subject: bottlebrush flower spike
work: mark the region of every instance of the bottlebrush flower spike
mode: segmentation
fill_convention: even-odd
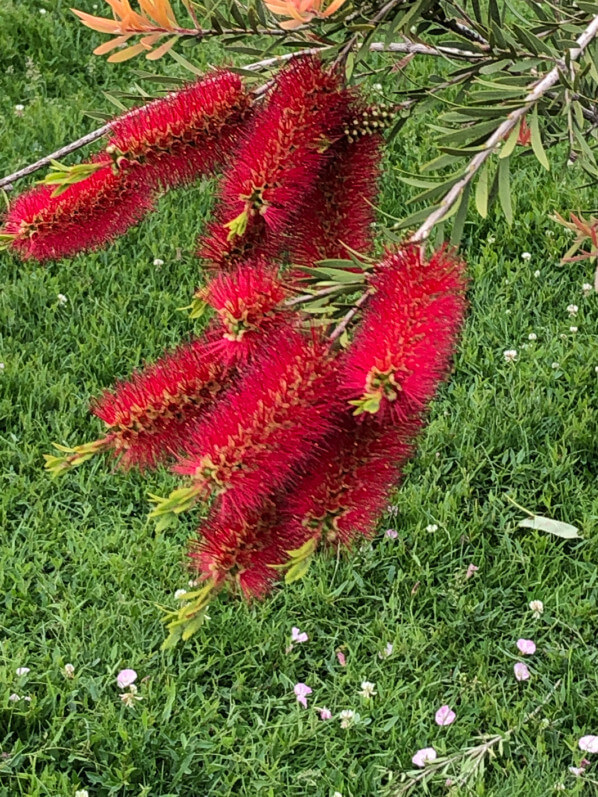
[[[272,345],[273,339],[282,325],[291,323],[291,314],[284,304],[287,293],[278,275],[278,269],[269,265],[262,258],[256,261],[244,263],[231,273],[223,273],[213,279],[201,293],[205,302],[217,312],[217,322],[213,327],[215,336],[220,336],[219,352],[226,362],[241,366],[247,365],[260,349]]]
[[[120,465],[126,468],[136,465],[142,469],[155,466],[169,456],[179,453],[186,445],[190,427],[212,404],[230,375],[226,367],[214,354],[214,348],[210,340],[199,339],[179,347],[144,370],[135,373],[128,381],[119,383],[114,390],[107,391],[91,405],[93,413],[107,424],[111,448],[120,459]]]
[[[373,291],[354,341],[347,352],[340,379],[340,390],[355,408],[355,414],[368,413],[377,414],[381,421],[388,420],[395,422],[426,409],[440,382],[447,373],[466,307],[464,265],[445,248],[436,252],[426,262],[418,245],[406,245],[393,254],[389,254],[376,269],[371,285]]]
[[[256,115],[245,140],[236,153],[234,163],[223,180],[220,195],[220,210],[216,224],[226,230],[226,243],[221,250],[222,234],[218,235],[216,241],[204,240],[200,248],[200,255],[211,259],[215,266],[231,265],[231,250],[240,246],[238,239],[256,240],[256,226],[259,230],[260,253],[274,256],[282,247],[281,235],[296,215],[304,198],[315,182],[329,145],[342,134],[342,122],[349,100],[349,93],[343,88],[340,73],[327,69],[316,57],[297,59],[279,73],[275,86],[265,106]]]
[[[225,379],[230,378],[230,371],[215,355],[214,345],[208,340],[197,340],[179,347],[142,371],[135,372],[129,380],[122,382],[93,402],[92,410],[108,427],[106,436],[96,441],[72,448],[54,445],[67,456],[46,455],[46,468],[56,475],[80,464],[100,451],[111,450],[119,459],[120,467],[129,468],[136,465],[141,469],[151,468],[184,448],[190,427],[211,405],[223,386]]]
[[[311,267],[318,261],[326,259],[342,259],[347,257],[347,250],[344,244],[361,253],[367,253],[372,246],[374,213],[372,205],[377,194],[381,153],[382,135],[365,135],[350,142],[346,136],[330,148],[330,158],[325,165],[314,189],[306,199],[300,215],[290,234],[290,259],[293,264]]]
[[[45,186],[36,187],[17,197],[9,208],[0,235],[7,240],[8,247],[25,259],[34,258],[40,261],[58,259],[103,246],[139,222],[146,213],[153,209],[154,204],[152,191],[147,181],[140,176],[113,172],[111,163],[107,163],[85,179],[72,185],[57,196],[53,196],[53,187]]]
[[[190,495],[204,499],[217,494],[227,517],[259,510],[268,494],[282,486],[309,455],[311,446],[331,428],[335,405],[335,378],[334,363],[328,351],[328,345],[314,338],[308,339],[295,330],[286,329],[277,336],[270,349],[263,350],[236,387],[230,389],[216,405],[208,417],[192,429],[186,448],[187,453],[173,469],[176,473],[191,477],[191,485],[183,495],[186,509]],[[154,517],[179,511],[176,496],[160,500],[156,509],[151,513]]]
[[[218,166],[234,149],[243,124],[250,112],[250,96],[244,87],[239,76],[226,70],[221,70],[163,98],[121,116],[111,123],[111,135],[106,150],[120,168],[140,170],[149,175],[153,181],[166,189],[194,180]]]

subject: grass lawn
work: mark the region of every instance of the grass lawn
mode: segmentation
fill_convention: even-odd
[[[107,251],[41,267],[0,253],[0,438],[1,462],[0,515],[0,795],[71,797],[81,788],[91,795],[298,797],[302,795],[357,797],[393,793],[416,750],[432,745],[440,754],[455,755],[484,735],[518,727],[470,790],[434,785],[430,793],[541,797],[561,788],[568,794],[598,794],[598,755],[580,779],[567,771],[582,759],[578,737],[598,732],[598,533],[597,454],[598,308],[595,295],[584,297],[581,284],[593,281],[590,264],[558,265],[570,239],[549,214],[593,205],[582,176],[556,164],[550,175],[525,158],[515,182],[516,220],[510,229],[498,212],[482,223],[471,209],[462,246],[471,270],[471,309],[451,382],[441,390],[425,435],[374,541],[349,559],[320,557],[302,582],[280,589],[264,604],[248,606],[228,597],[213,604],[210,622],[185,646],[162,654],[163,629],[156,604],[174,605],[173,592],[188,583],[181,554],[197,519],[187,517],[176,530],[158,534],[147,519],[148,491],[166,495],[176,482],[165,470],[148,478],[112,472],[100,458],[53,483],[43,470],[43,456],[55,441],[73,444],[96,438],[100,427],[86,411],[89,397],[192,332],[191,321],[179,310],[200,278],[193,243],[209,216],[214,184],[208,183],[165,197],[156,213]],[[0,174],[8,173],[95,127],[83,109],[110,108],[101,91],[131,86],[141,62],[110,66],[90,53],[102,38],[78,25],[62,0],[9,0],[0,7]],[[432,155],[419,118],[408,124],[389,150],[380,207],[403,216],[409,192],[397,178],[396,166],[413,170]],[[583,539],[570,541],[516,526],[524,515],[507,496],[531,511],[578,525]],[[126,666],[138,671],[141,700],[129,709],[120,700],[115,675]],[[532,677],[519,683],[513,672],[519,636],[535,640],[538,652],[525,658]],[[223,54],[213,44],[192,53],[201,66],[222,61]],[[455,724],[438,728],[433,715],[445,703],[457,712]],[[313,688],[305,711],[292,692],[297,681]],[[310,637],[286,654],[292,625]],[[368,702],[358,694],[364,679],[375,683],[376,695]],[[350,708],[360,720],[343,730],[338,714]],[[543,600],[544,614],[534,620],[529,601]],[[334,717],[323,722],[315,708],[325,705]],[[522,720],[555,690],[534,719]],[[519,353],[512,363],[502,353],[512,348]],[[74,678],[64,676],[65,663],[74,665]],[[383,535],[388,527],[399,531],[396,540]],[[79,0],[79,7],[92,11],[92,0]],[[167,58],[162,68],[182,74]],[[389,642],[393,655],[378,657]]]

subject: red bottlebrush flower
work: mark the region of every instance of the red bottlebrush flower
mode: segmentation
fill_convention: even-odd
[[[191,431],[186,456],[172,469],[179,474],[191,476],[194,495],[205,498],[212,494],[219,495],[226,515],[258,510],[267,495],[281,486],[310,454],[310,449],[331,427],[336,394],[334,363],[329,354],[327,345],[315,339],[311,341],[292,329],[285,329],[268,350],[262,351],[237,386],[232,388],[215,407],[208,417]]]
[[[234,272],[221,274],[213,279],[201,293],[204,299],[217,312],[217,324],[213,327],[215,335],[220,335],[220,355],[230,364],[246,366],[261,348],[267,347],[282,325],[291,323],[291,314],[284,304],[287,293],[278,275],[278,269],[269,265],[262,259],[239,266]]]
[[[176,92],[117,118],[111,125],[111,136],[106,149],[123,168],[141,170],[164,188],[170,188],[194,180],[218,166],[234,149],[244,122],[250,111],[250,95],[245,89],[239,76],[225,69],[195,82]]]
[[[34,258],[42,261],[72,256],[80,252],[95,249],[106,244],[139,222],[144,215],[153,208],[153,198],[151,190],[146,181],[137,176],[114,172],[109,162],[85,179],[72,185],[65,191],[57,196],[52,196],[53,186],[38,186],[17,197],[8,210],[2,232],[14,236],[9,246],[24,259]]]
[[[342,134],[342,123],[350,95],[342,86],[340,75],[325,68],[317,58],[300,58],[279,73],[275,86],[264,107],[256,114],[243,143],[236,152],[234,164],[225,176],[221,189],[221,204],[217,225],[226,229],[226,243],[217,232],[215,241],[203,240],[199,254],[211,258],[215,266],[228,266],[233,258],[231,250],[240,246],[238,238],[254,239],[256,224],[259,228],[260,253],[272,255],[282,247],[281,235],[295,216],[305,196],[313,186],[330,144]]]
[[[374,210],[372,206],[378,191],[377,181],[380,167],[382,136],[375,133],[350,141],[345,137],[330,148],[330,158],[325,164],[315,187],[306,199],[299,217],[290,234],[290,259],[293,264],[311,267],[320,259],[343,259],[348,256],[344,244],[361,253],[367,253],[371,248],[373,236],[372,229]]]
[[[201,530],[201,537],[192,543],[190,553],[192,571],[198,573],[201,580],[211,579],[216,587],[225,582],[236,583],[247,599],[264,597],[280,575],[270,564],[283,563],[288,556],[278,545],[272,530],[278,522],[277,507],[272,501],[267,501],[260,511],[240,516],[231,516],[221,511],[221,507],[216,507]]]
[[[142,469],[155,466],[169,456],[179,453],[186,445],[190,427],[211,405],[223,386],[224,381],[229,375],[223,363],[214,357],[214,347],[210,341],[197,340],[179,347],[142,371],[136,372],[128,381],[119,383],[114,390],[107,391],[91,405],[93,413],[105,422],[108,428],[107,445],[120,458],[119,464],[126,468],[136,465]]]
[[[385,258],[377,268],[371,283],[374,293],[370,299],[354,341],[347,352],[340,377],[340,390],[355,408],[356,415],[366,412],[396,422],[426,409],[440,382],[447,372],[466,308],[464,264],[444,248],[436,252],[426,261],[419,246],[409,244]]]

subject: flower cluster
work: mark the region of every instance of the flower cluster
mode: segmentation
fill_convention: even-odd
[[[193,180],[214,170],[232,151],[250,111],[250,97],[237,75],[223,70],[140,109],[134,109],[111,123],[109,145],[89,163],[60,172],[59,190],[53,185],[38,186],[16,198],[9,208],[0,233],[9,241],[9,247],[24,259],[53,260],[105,246],[136,224],[154,208],[156,195],[161,191]]]
[[[312,57],[295,59],[279,73],[264,103],[255,110],[238,149],[223,175],[214,219],[200,245],[211,278],[196,293],[193,307],[212,313],[203,336],[183,345],[105,393],[92,404],[93,413],[107,425],[104,437],[74,449],[61,448],[67,457],[48,457],[48,467],[57,473],[104,450],[112,450],[123,467],[151,468],[166,460],[184,483],[165,498],[156,497],[152,514],[163,528],[198,501],[210,502],[209,515],[188,549],[194,588],[176,594],[181,606],[165,619],[171,632],[167,646],[191,635],[198,627],[215,592],[230,585],[248,599],[264,597],[280,577],[290,582],[303,576],[317,547],[352,547],[356,539],[371,537],[425,421],[426,410],[448,369],[465,310],[464,264],[445,248],[426,258],[421,248],[408,244],[385,255],[368,276],[370,299],[348,346],[340,346],[326,331],[326,323],[315,323],[289,299],[293,291],[301,291],[306,270],[322,259],[342,259],[348,249],[368,254],[372,245],[372,207],[381,154],[381,128],[386,114],[367,107],[344,84],[340,74]],[[188,178],[188,171],[208,169],[218,146],[226,147],[227,108],[242,117],[246,107],[236,78],[221,74],[183,94],[121,120],[108,147],[118,169],[169,185]],[[206,151],[196,152],[181,130],[195,130]],[[376,696],[375,685],[365,680],[360,693],[365,701]],[[204,114],[186,106],[199,96]],[[296,698],[303,703],[310,692],[302,684]],[[291,643],[305,640],[298,628]]]

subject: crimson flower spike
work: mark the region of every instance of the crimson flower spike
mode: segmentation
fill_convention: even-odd
[[[327,344],[314,337],[310,339],[289,328],[284,335],[277,336],[276,345],[262,351],[235,387],[231,388],[216,405],[208,417],[191,430],[185,456],[173,467],[174,472],[191,478],[190,486],[173,492],[170,497],[159,500],[151,515],[155,517],[185,511],[195,500],[218,496],[222,511],[228,516],[258,510],[271,492],[282,486],[307,457],[312,446],[331,429],[335,404],[335,369]]]
[[[384,422],[399,423],[405,418],[424,411],[433,397],[439,383],[447,374],[466,308],[464,264],[445,248],[435,252],[429,260],[425,259],[420,245],[408,244],[385,258],[376,268],[370,285],[373,291],[354,340],[346,354],[339,378],[339,391],[355,407],[354,414],[371,413]]]
[[[192,181],[213,170],[229,157],[237,142],[243,125],[251,111],[251,96],[244,87],[239,76],[227,70],[221,70],[145,106],[134,110],[116,119],[111,125],[111,135],[106,149],[120,169],[140,170],[165,190]]]
[[[363,114],[369,113],[352,107],[349,120],[351,127],[346,129],[344,137],[330,148],[330,157],[324,166],[316,185],[303,204],[300,216],[290,232],[290,260],[294,265],[312,267],[318,261],[326,259],[343,259],[347,257],[347,247],[364,254],[372,248],[374,212],[372,205],[377,195],[383,137],[377,128],[366,127],[363,123]]]
[[[292,323],[292,314],[283,304],[288,294],[279,277],[278,268],[270,265],[263,258],[243,263],[230,273],[222,273],[215,277],[201,292],[204,301],[216,311],[216,322],[212,327],[215,336],[220,336],[219,354],[228,364],[245,367],[261,349],[275,345],[275,339],[282,327]]]
[[[118,384],[113,390],[107,391],[92,404],[92,412],[107,425],[107,432],[104,438],[73,448],[55,445],[65,456],[46,455],[46,468],[57,475],[85,461],[99,451],[110,450],[119,458],[119,465],[126,469],[136,465],[141,469],[151,468],[185,448],[190,426],[210,407],[221,390],[226,379],[230,378],[230,371],[215,355],[211,341],[197,340],[179,347],[142,371],[134,373],[129,380]]]
[[[124,233],[142,219],[154,206],[152,189],[148,182],[139,175],[114,173],[109,156],[103,155],[94,162],[102,165],[85,179],[70,186],[57,196],[53,195],[54,188],[48,185],[38,186],[17,197],[9,208],[0,233],[0,239],[23,259],[33,258],[40,261],[53,260],[101,247]]]
[[[281,235],[294,219],[305,196],[314,185],[328,148],[342,133],[342,125],[350,94],[342,85],[340,73],[328,70],[316,57],[297,58],[277,75],[275,86],[265,104],[256,114],[245,139],[235,154],[235,161],[225,176],[220,190],[220,208],[217,219],[200,245],[200,256],[209,261],[213,267],[228,267],[259,248],[260,253],[273,256],[281,250],[282,242]]]

